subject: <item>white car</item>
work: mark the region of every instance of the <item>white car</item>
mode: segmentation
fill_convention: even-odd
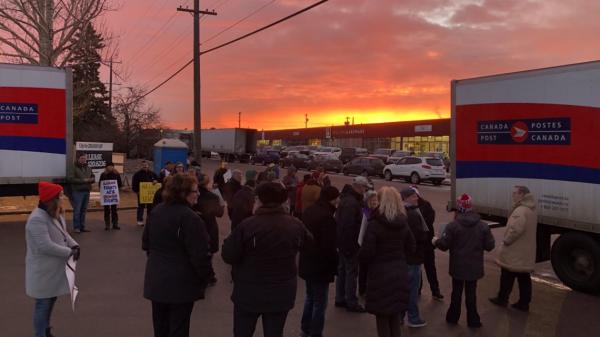
[[[395,164],[390,164],[384,167],[384,176],[387,181],[390,181],[395,178],[401,178],[413,184],[418,184],[423,181],[429,181],[436,185],[441,185],[446,177],[446,173],[442,159],[431,157],[419,157],[409,156],[399,159]]]
[[[338,160],[341,154],[341,148],[337,147],[320,147],[315,150],[312,154],[315,155],[326,155],[335,157]]]

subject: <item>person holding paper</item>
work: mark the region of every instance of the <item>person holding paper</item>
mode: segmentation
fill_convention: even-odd
[[[70,290],[65,270],[67,262],[71,256],[75,261],[79,259],[80,251],[79,244],[67,233],[63,212],[63,188],[59,185],[41,181],[38,186],[39,190],[39,205],[30,215],[25,226],[27,250],[26,257],[26,294],[35,299],[33,318],[34,336],[39,337],[51,336],[50,319],[54,305],[58,296],[69,294]]]
[[[146,182],[150,182],[154,185],[157,184],[160,179],[157,174],[150,170],[150,165],[146,160],[142,161],[142,166],[140,170],[135,173],[132,179],[132,187],[133,191],[137,194],[137,200],[138,204],[137,211],[137,225],[142,226],[144,225],[144,209],[146,209],[147,216],[148,218],[152,209],[152,203],[142,203],[140,199],[140,183]]]
[[[117,211],[118,203],[108,205],[104,204],[104,215],[105,229],[106,231],[110,230],[111,220],[112,222],[112,229],[120,230],[118,223],[118,209]],[[113,180],[117,182],[118,189],[116,192],[118,195],[118,190],[120,190],[122,186],[122,183],[120,175],[111,161],[106,163],[105,171],[101,175],[99,181],[99,186],[102,191],[103,181],[109,181]]]

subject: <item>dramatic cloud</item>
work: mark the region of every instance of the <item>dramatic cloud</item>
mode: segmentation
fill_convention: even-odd
[[[404,0],[332,0],[318,8],[238,43],[202,56],[202,97],[203,127],[237,127],[237,115],[241,110],[244,127],[271,129],[304,126],[304,115],[309,114],[309,126],[342,124],[346,116],[354,117],[356,123],[449,117],[449,86],[451,80],[490,74],[593,60],[600,56],[600,46],[596,43],[600,22],[595,16],[600,9],[600,3],[581,0]],[[108,14],[107,22],[121,38],[121,56],[133,82],[152,88],[192,58],[192,16],[174,11],[178,5],[190,5],[192,1],[148,0],[127,0],[119,11]],[[254,16],[213,39],[207,40],[271,0],[205,0],[201,7],[215,8],[220,15],[203,17],[201,24],[202,51],[287,15],[314,2],[310,0],[277,0]],[[149,97],[152,103],[161,108],[163,118],[171,127],[192,128],[192,74],[191,67]]]

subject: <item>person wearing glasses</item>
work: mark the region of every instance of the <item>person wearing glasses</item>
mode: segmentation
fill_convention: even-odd
[[[63,215],[63,203],[64,196],[62,186],[46,182],[40,182],[38,186],[39,190],[39,206],[33,210],[28,219],[25,227],[27,248],[26,257],[26,294],[35,299],[35,304],[33,317],[34,337],[41,337],[51,336],[50,319],[54,305],[58,296],[69,294],[70,290],[65,270],[67,262],[72,255],[76,261],[79,257],[79,245],[68,233]]]
[[[163,202],[154,208],[144,229],[142,240],[142,248],[147,254],[147,259],[144,284],[144,297],[152,301],[152,314],[155,337],[189,336],[190,317],[196,300],[203,299],[210,274],[209,237],[205,224],[201,218],[191,207],[198,201],[199,189],[196,178],[185,174],[175,174],[167,178],[164,189]]]

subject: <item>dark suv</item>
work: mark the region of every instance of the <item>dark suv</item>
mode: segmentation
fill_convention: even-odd
[[[342,148],[342,150],[339,159],[345,164],[349,162],[353,159],[357,157],[363,156],[367,156],[368,155],[368,151],[364,148],[353,147],[351,148]]]
[[[269,150],[270,151],[261,152],[251,157],[250,162],[252,165],[259,164],[267,165],[272,163],[276,164],[279,163],[280,158],[279,151]]]
[[[346,175],[353,174],[367,176],[383,176],[383,170],[385,165],[381,159],[374,157],[367,157],[358,157],[353,159],[344,166],[342,170],[343,174]]]

